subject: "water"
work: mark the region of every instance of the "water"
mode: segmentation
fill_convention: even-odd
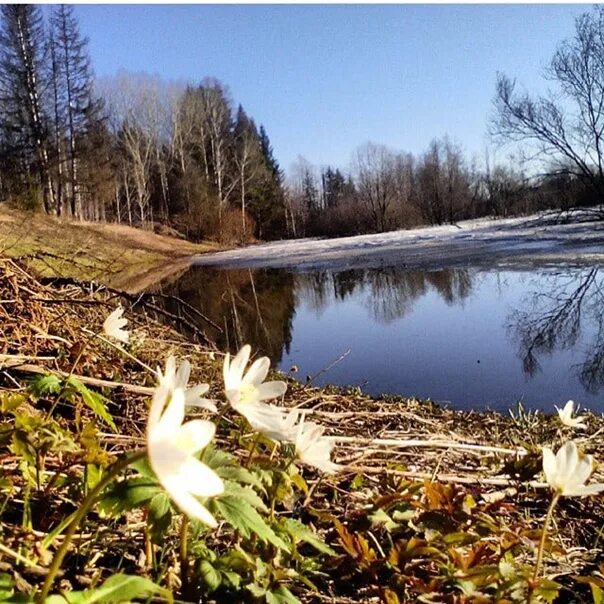
[[[512,409],[520,399],[527,407],[551,410],[571,398],[590,409],[604,412],[604,269],[559,265],[555,267],[499,270],[476,268],[412,271],[394,267],[377,270],[322,271],[298,273],[281,270],[217,270],[195,266],[175,283],[162,288],[163,293],[176,296],[211,319],[217,326],[213,327],[174,301],[167,301],[171,311],[181,313],[206,331],[221,347],[236,350],[241,343],[249,342],[254,349],[270,356],[275,365],[304,382],[311,375],[313,384],[357,385],[370,394],[397,394],[446,402],[458,408]]]

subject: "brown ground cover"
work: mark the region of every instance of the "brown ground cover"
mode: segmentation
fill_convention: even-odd
[[[335,460],[346,466],[342,473],[321,479],[313,472],[303,471],[307,491],[294,489],[277,508],[276,514],[301,520],[315,529],[335,552],[312,577],[316,589],[298,583],[289,587],[301,601],[313,602],[442,602],[446,603],[523,602],[526,598],[540,527],[550,498],[542,479],[540,447],[544,444],[558,446],[567,436],[554,417],[519,411],[510,416],[449,410],[428,402],[402,398],[369,398],[359,391],[336,388],[316,389],[291,380],[283,405],[304,409],[336,439]],[[118,430],[95,430],[96,453],[113,459],[130,446],[143,444],[148,403],[155,377],[137,361],[154,368],[170,354],[191,360],[194,381],[210,382],[213,396],[220,401],[222,354],[198,332],[196,341],[187,340],[169,325],[171,318],[142,298],[76,280],[42,279],[24,265],[5,258],[0,261],[0,543],[0,571],[12,575],[20,592],[31,592],[43,579],[60,537],[48,538],[77,503],[62,479],[85,476],[90,450],[63,453],[40,436],[35,454],[41,456],[45,475],[58,477],[35,489],[25,480],[13,412],[16,404],[27,417],[44,418],[53,406],[53,395],[31,396],[31,379],[41,375],[66,376],[80,357],[74,374],[92,391],[104,395]],[[604,587],[602,533],[604,507],[601,496],[585,499],[562,499],[547,548],[545,574],[557,583],[534,583],[535,601],[592,602],[592,593]],[[158,571],[145,556],[152,550],[141,514],[127,514],[115,520],[92,513],[79,535],[76,554],[70,556],[60,586],[81,590],[117,569],[156,578]],[[118,302],[125,306],[132,340],[127,357],[105,343],[83,348],[83,329],[97,330]],[[218,428],[218,443],[244,462],[249,454],[250,440],[239,422],[228,412]],[[180,589],[175,531],[162,547],[161,580],[176,592]],[[582,449],[603,460],[602,416],[587,416],[588,429],[577,437]],[[52,412],[57,424],[67,432],[91,411],[64,401]],[[248,592],[219,592],[181,601],[252,601]],[[220,530],[209,540],[217,552],[233,548],[232,534]],[[258,457],[271,455],[269,445],[260,447]],[[604,481],[602,467],[597,467],[593,480]],[[74,441],[82,444],[81,432]]]

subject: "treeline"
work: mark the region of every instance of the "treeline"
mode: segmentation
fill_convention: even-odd
[[[72,5],[53,6],[46,21],[40,6],[13,4],[1,7],[0,54],[0,199],[54,214],[89,220],[116,221],[149,228],[167,224],[192,239],[211,238],[227,241],[287,236],[282,170],[275,159],[267,133],[240,106],[235,110],[226,88],[215,79],[205,79],[197,86],[169,85],[152,76],[122,73],[102,81],[94,81],[86,39],[81,35]]]
[[[0,50],[0,198],[28,208],[81,219],[123,222],[149,229],[174,230],[191,239],[214,239],[229,243],[290,237],[351,235],[431,224],[442,224],[482,216],[504,216],[540,210],[601,203],[604,190],[604,150],[600,140],[604,126],[604,35],[604,14],[600,8],[577,19],[575,39],[561,45],[552,62],[551,73],[577,111],[564,115],[565,107],[552,100],[516,95],[513,80],[499,76],[491,132],[502,141],[523,141],[533,145],[534,156],[544,159],[537,177],[535,161],[525,164],[495,164],[487,158],[469,161],[458,144],[446,137],[432,141],[424,152],[413,156],[371,142],[357,149],[347,171],[334,166],[315,167],[300,158],[286,183],[267,134],[240,105],[236,109],[226,87],[216,79],[205,78],[197,85],[167,83],[152,75],[125,73],[95,81],[85,38],[81,35],[72,5],[49,6],[45,15],[37,5],[8,4],[1,7]]]
[[[349,170],[345,173],[332,166],[318,168],[299,157],[290,179],[288,193],[288,211],[294,236],[327,236],[350,235],[412,227],[425,224],[438,225],[482,216],[503,217],[534,212],[550,208],[569,208],[576,205],[592,205],[598,202],[598,197],[582,183],[571,175],[558,172],[531,177],[524,169],[506,164],[493,164],[488,155],[480,162],[467,160],[460,146],[446,137],[432,141],[425,152],[416,156],[410,153],[398,152],[371,142],[357,149]]]

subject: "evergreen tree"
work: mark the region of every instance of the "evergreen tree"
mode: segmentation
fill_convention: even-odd
[[[100,117],[100,104],[94,101],[92,92],[93,81],[88,52],[88,39],[81,36],[73,6],[61,4],[54,9],[51,18],[52,38],[55,39],[58,68],[54,73],[59,79],[57,86],[59,92],[59,105],[66,128],[69,154],[70,208],[72,216],[82,215],[82,203],[80,197],[80,185],[78,173],[78,166],[81,161],[80,153],[78,149],[78,140],[91,130]]]
[[[45,67],[45,32],[40,8],[34,5],[6,4],[1,7],[2,25],[0,31],[0,125],[4,151],[15,154],[19,159],[26,186],[32,172],[37,175],[37,185],[42,189],[44,207],[47,213],[55,211],[54,193],[49,169],[47,116],[43,112],[42,92],[45,85],[44,79]]]

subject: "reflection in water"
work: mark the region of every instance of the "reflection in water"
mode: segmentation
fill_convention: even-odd
[[[583,325],[590,325],[591,336],[584,350],[581,362],[573,366],[580,380],[587,392],[596,393],[604,386],[604,279],[599,268],[567,270],[553,273],[543,273],[540,279],[539,290],[530,294],[525,301],[527,308],[516,310],[510,317],[509,327],[514,339],[519,344],[524,371],[531,377],[541,370],[538,355],[550,355],[557,350],[563,350],[575,347],[582,334]]]
[[[291,323],[295,312],[294,285],[293,274],[282,271],[252,271],[247,269],[223,271],[194,267],[175,283],[158,288],[161,293],[171,297],[164,302],[171,313],[185,316],[188,322],[197,326],[222,349],[235,351],[247,342],[270,357],[275,363],[279,363],[283,352],[288,350],[291,339],[292,327]],[[211,323],[187,309],[187,305],[201,312]]]
[[[202,267],[193,267],[184,277],[173,283],[153,290],[166,296],[164,303],[168,310],[194,324],[222,348],[236,351],[244,342],[268,355],[276,365],[281,361],[283,351],[288,352],[292,337],[292,324],[296,306],[303,302],[319,314],[336,300],[341,301],[357,298],[364,292],[369,292],[363,303],[375,321],[384,324],[398,320],[412,310],[413,303],[430,289],[435,290],[448,305],[465,299],[471,292],[471,271],[464,269],[447,269],[436,271],[408,271],[391,267],[379,271],[368,269],[334,272],[293,273],[280,270],[253,270],[247,269],[226,271]],[[196,308],[210,322],[191,310]]]
[[[287,372],[292,365],[300,366],[299,378],[319,373],[350,348],[352,353],[314,383],[363,384],[371,394],[390,393],[449,401],[459,406],[508,408],[521,398],[527,405],[549,408],[572,397],[595,408],[604,406],[595,396],[604,384],[604,284],[599,269],[564,268],[525,271],[462,269],[408,271],[397,267],[299,273],[280,270],[221,270],[195,266],[176,283],[160,288],[169,311],[202,329],[222,349],[234,351],[247,342]]]
[[[471,293],[471,272],[466,269],[447,269],[435,271],[409,271],[394,267],[388,267],[380,270],[370,269],[351,270],[339,272],[321,271],[296,275],[296,293],[299,301],[303,300],[318,313],[328,307],[334,299],[340,301],[361,296],[365,292],[369,292],[363,302],[376,322],[387,324],[398,320],[412,310],[414,301],[426,294],[427,290],[432,287],[448,305],[465,299]]]

